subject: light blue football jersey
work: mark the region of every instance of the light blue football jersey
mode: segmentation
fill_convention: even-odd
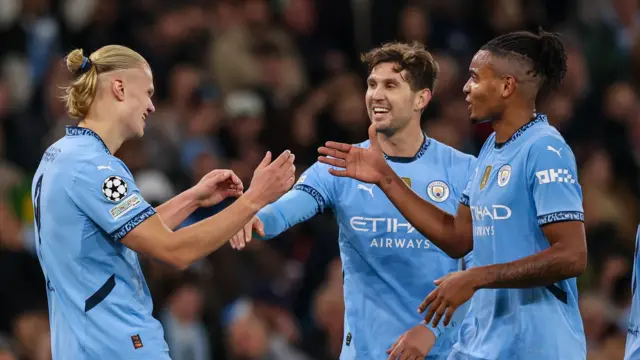
[[[636,236],[633,270],[632,275],[632,301],[631,310],[629,315],[627,335],[624,360],[640,360],[640,327],[639,323],[640,315],[640,298],[637,291],[638,283],[638,266],[640,266],[640,262],[638,257],[640,241],[640,228],[639,226]]]
[[[32,187],[37,254],[46,279],[51,333],[53,360],[140,359],[168,359],[168,349],[160,323],[152,315],[153,304],[136,253],[121,244],[120,240],[138,225],[154,214],[155,210],[142,198],[127,167],[117,158],[113,156],[97,134],[88,128],[68,127],[65,136],[47,149],[36,172]]]
[[[469,206],[473,221],[474,265],[483,266],[514,261],[539,252],[550,246],[541,227],[557,221],[584,221],[581,187],[578,182],[576,164],[572,151],[557,130],[548,123],[545,115],[539,114],[536,118],[521,128],[504,144],[495,144],[495,132],[487,139],[478,157],[477,167],[460,202]],[[460,330],[460,339],[449,359],[454,360],[536,360],[545,359],[584,360],[586,356],[586,344],[582,321],[579,311],[576,278],[571,278],[545,287],[518,289],[480,289],[472,297],[468,315],[464,320]]]
[[[335,177],[328,172],[329,166],[321,163],[316,163],[303,173],[294,188],[280,199],[258,213],[265,226],[266,238],[270,238],[328,208],[332,208],[339,224],[339,244],[343,268],[345,305],[344,336],[341,359],[388,359],[386,351],[400,335],[421,322],[423,315],[417,313],[418,306],[434,288],[433,281],[451,272],[458,270],[462,261],[451,258],[411,226],[380,189],[374,185],[347,178]],[[469,171],[475,169],[475,158],[425,136],[425,141],[414,158],[387,157],[388,162],[396,173],[418,194],[445,211],[453,214],[457,213],[458,201],[469,179]],[[446,359],[457,338],[458,327],[466,312],[466,305],[457,312],[452,324],[445,328],[441,325],[433,331],[439,336],[427,359]],[[368,141],[356,146],[369,147]],[[470,254],[466,259],[467,263],[472,262]]]

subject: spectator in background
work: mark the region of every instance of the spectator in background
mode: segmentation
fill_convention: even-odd
[[[209,347],[208,332],[202,321],[202,315],[204,298],[198,283],[192,280],[193,276],[183,276],[174,291],[169,295],[166,306],[161,313],[160,318],[165,330],[165,337],[170,349],[170,355],[173,360],[207,360],[211,359],[211,352]]]
[[[568,54],[568,71],[561,90],[538,105],[576,151],[584,193],[590,270],[578,280],[586,295],[583,315],[592,335],[589,357],[599,360],[620,360],[620,336],[626,333],[629,268],[639,214],[640,114],[640,62],[639,9],[637,0],[499,0],[495,1],[331,0],[224,0],[202,1],[1,0],[0,5],[0,169],[0,330],[10,338],[14,354],[1,356],[38,360],[40,350],[46,359],[46,333],[38,334],[36,325],[46,318],[45,282],[33,251],[33,213],[30,198],[31,174],[44,149],[70,122],[58,97],[70,74],[60,65],[64,50],[79,47],[89,51],[111,42],[138,48],[154,67],[157,111],[148,121],[143,141],[131,141],[117,154],[131,167],[142,194],[158,203],[189,186],[204,173],[214,168],[231,167],[248,183],[258,152],[294,149],[298,173],[317,160],[316,148],[327,140],[362,142],[362,87],[366,69],[355,66],[362,50],[393,40],[415,40],[426,44],[440,65],[441,72],[432,103],[421,119],[430,136],[474,155],[491,130],[487,126],[470,127],[461,82],[473,51],[499,32],[514,29],[536,30],[539,25],[561,32]],[[342,339],[343,303],[337,241],[338,231],[330,211],[292,229],[275,243],[251,242],[243,253],[224,247],[191,269],[198,275],[188,280],[159,262],[141,259],[160,316],[201,296],[203,310],[196,316],[206,328],[211,359],[226,360],[231,353],[220,326],[223,306],[246,294],[255,295],[253,316],[262,319],[266,334],[296,341],[312,359],[336,359]],[[227,203],[199,211],[182,225],[217,214]],[[30,353],[19,344],[26,343],[34,350]],[[173,293],[184,280],[186,289]],[[278,299],[265,298],[266,289]]]
[[[224,310],[223,322],[227,332],[227,342],[229,346],[230,356],[235,359],[250,360],[268,360],[272,359],[285,360],[310,360],[310,358],[288,343],[286,338],[276,333],[270,332],[264,319],[257,315],[252,300],[242,298],[237,300]]]
[[[0,334],[0,360],[18,360],[12,348],[8,339]]]

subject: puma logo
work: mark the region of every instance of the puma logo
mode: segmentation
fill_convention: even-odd
[[[550,151],[554,152],[561,158],[560,150],[558,150],[549,145],[546,149]]]
[[[111,167],[111,162],[108,162],[110,163],[106,166],[102,165],[98,165],[97,168],[98,171],[108,169],[113,171],[113,169]]]
[[[357,189],[365,190],[366,191],[370,194],[372,198],[374,197],[373,192],[372,193],[374,185],[372,185],[369,187],[367,187],[363,184],[358,184],[357,187]]]

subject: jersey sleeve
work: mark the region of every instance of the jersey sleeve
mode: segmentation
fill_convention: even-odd
[[[266,240],[275,237],[289,228],[310,218],[324,211],[324,209],[333,206],[333,180],[332,176],[328,171],[328,167],[321,163],[315,163],[301,175],[297,182],[291,190],[275,202],[260,210],[257,215],[264,224],[265,237],[261,239]]]
[[[543,226],[551,223],[565,221],[584,221],[584,215],[582,203],[582,194],[581,187],[578,181],[577,167],[575,158],[570,148],[562,139],[552,136],[548,136],[536,140],[530,150],[527,161],[529,181],[539,225]]]
[[[459,203],[466,206],[469,206],[469,196],[471,184],[476,170],[477,159],[474,156],[469,157],[467,166],[463,167],[462,175],[461,173],[457,182],[461,188],[463,188],[462,194],[459,200]]]
[[[328,172],[329,166],[318,162],[316,162],[303,173],[293,188],[293,190],[305,192],[311,196],[315,201],[319,212],[323,212],[324,209],[333,207],[334,203],[334,191],[335,177]]]
[[[131,174],[125,165],[119,159],[105,155],[93,159],[83,165],[65,186],[67,194],[79,209],[84,213],[115,241],[119,241],[138,225],[156,213],[154,208],[146,202],[140,194]]]
[[[473,180],[474,180],[478,170],[476,164],[476,160],[474,157],[474,160],[470,165],[468,172],[466,185],[463,191],[461,198],[459,199],[459,203],[463,205],[468,207],[469,205],[469,196]]]

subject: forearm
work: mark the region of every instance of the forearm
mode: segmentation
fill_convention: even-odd
[[[185,219],[191,215],[198,207],[198,202],[194,194],[190,190],[186,190],[156,208],[156,211],[166,225],[172,230],[176,228],[185,221]]]
[[[479,267],[470,269],[475,275],[477,279],[477,288],[525,288],[546,286],[568,278],[579,276],[584,269],[585,260],[580,251],[556,246],[552,247],[530,256],[512,262]]]
[[[275,202],[266,206],[257,213],[258,218],[263,222],[265,235],[261,240],[268,240],[278,235],[291,227],[316,215],[320,209],[318,203],[308,194],[302,191],[293,189]]]
[[[384,178],[379,186],[405,218],[422,234],[429,238],[430,241],[450,256],[458,258],[469,252],[473,246],[472,242],[467,242],[464,237],[457,236],[455,229],[455,217],[445,212],[422,198],[411,189],[404,182],[398,175],[391,171]]]
[[[185,267],[198,260],[206,256],[223,245],[247,223],[249,222],[259,209],[254,202],[247,198],[245,194],[224,210],[209,218],[174,232],[174,239],[168,244],[168,248],[175,260],[181,267]]]

